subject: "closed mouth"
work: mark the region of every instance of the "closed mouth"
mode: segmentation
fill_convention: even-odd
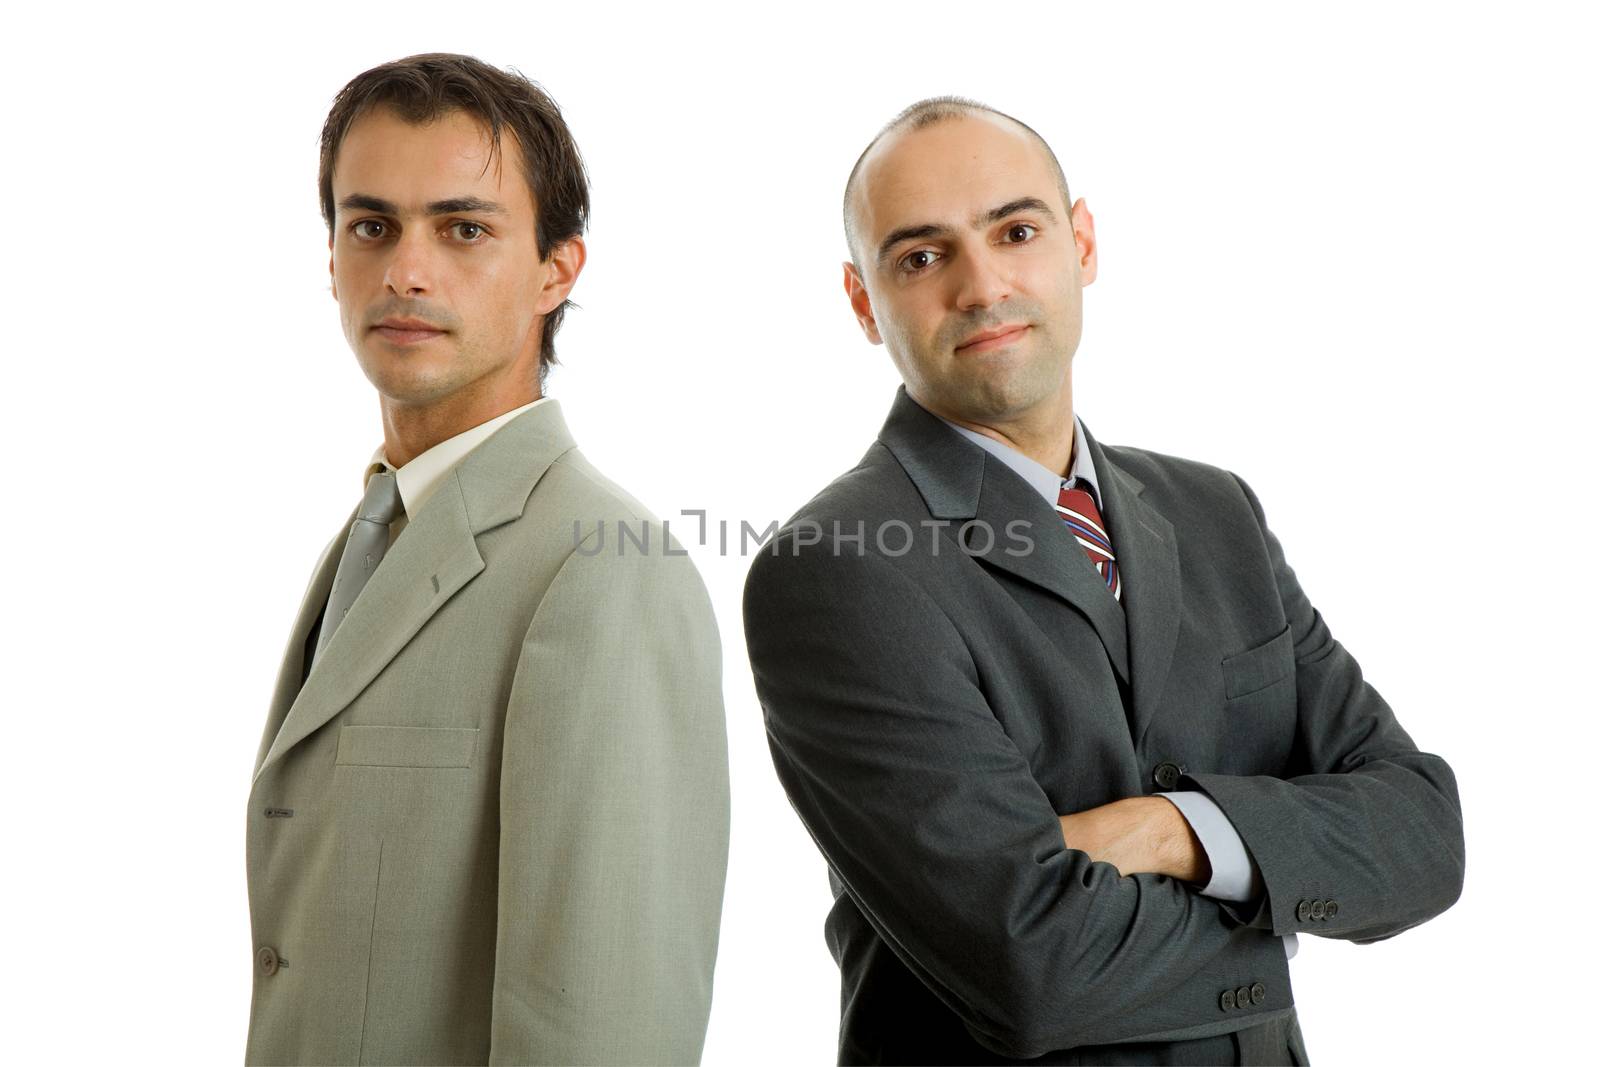
[[[1013,340],[1030,328],[1030,324],[1022,323],[986,331],[969,338],[956,347],[959,350],[980,345],[990,342]]]

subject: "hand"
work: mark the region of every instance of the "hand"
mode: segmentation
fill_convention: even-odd
[[[1077,813],[1058,816],[1066,847],[1082,851],[1095,861],[1110,863],[1123,875],[1151,872],[1203,885],[1210,880],[1210,862],[1192,828],[1174,804],[1158,795],[1127,798]]]

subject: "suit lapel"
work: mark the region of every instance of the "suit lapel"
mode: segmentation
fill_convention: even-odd
[[[260,759],[256,776],[349,705],[445,603],[486,566],[477,548],[478,535],[521,516],[533,487],[561,454],[575,447],[556,400],[552,399],[507,422],[461,460],[409,522],[366,584],[291,702],[270,746]],[[299,679],[305,637],[327,598],[348,531],[332,542],[308,589],[278,683],[273,715]]]
[[[1107,454],[1084,427],[1118,564],[1122,567],[1122,604],[1126,617],[1132,669],[1133,713],[1133,740],[1137,748],[1157,711],[1175,650],[1183,605],[1177,536],[1172,524],[1143,498],[1144,486]]]
[[[895,455],[921,493],[933,517],[963,523],[972,520],[987,526],[992,538],[981,527],[968,529],[964,541],[971,556],[1057,595],[1083,615],[1097,633],[1115,670],[1127,682],[1130,676],[1128,642],[1121,609],[1059,515],[1033,488],[998,460],[959,435],[909,397],[902,384],[878,439]],[[1007,532],[1007,524],[1020,519],[1028,524],[1023,532],[1033,541],[1031,550]]]
[[[356,514],[353,508],[340,531],[329,543],[314,567],[311,580],[303,597],[289,641],[286,647],[255,766],[258,774],[280,729],[291,704],[300,690],[304,671],[306,645],[310,631],[328,599],[348,532]]]

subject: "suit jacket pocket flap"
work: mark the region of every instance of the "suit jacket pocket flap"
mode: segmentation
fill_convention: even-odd
[[[348,725],[341,728],[336,757],[336,764],[399,767],[465,767],[469,765],[475,748],[478,732],[477,728],[447,728],[377,725]]]
[[[1294,668],[1293,639],[1290,628],[1286,625],[1283,631],[1259,646],[1224,658],[1222,664],[1226,697],[1230,699],[1248,694],[1264,688],[1292,673]]]

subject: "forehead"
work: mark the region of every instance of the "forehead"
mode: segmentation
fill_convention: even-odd
[[[1043,148],[1031,134],[1000,116],[978,113],[944,120],[918,130],[897,131],[886,135],[875,145],[862,164],[855,195],[856,218],[862,237],[871,242],[902,226],[963,220],[1025,195],[1037,197],[1065,215],[1054,171]]]
[[[532,197],[521,171],[519,143],[513,131],[502,126],[499,157],[494,158],[488,126],[461,110],[450,111],[424,126],[407,122],[390,108],[379,106],[357,118],[347,130],[339,148],[332,177],[336,197],[350,192],[389,198],[407,209],[429,201],[472,194],[495,200],[514,211],[532,211]]]

